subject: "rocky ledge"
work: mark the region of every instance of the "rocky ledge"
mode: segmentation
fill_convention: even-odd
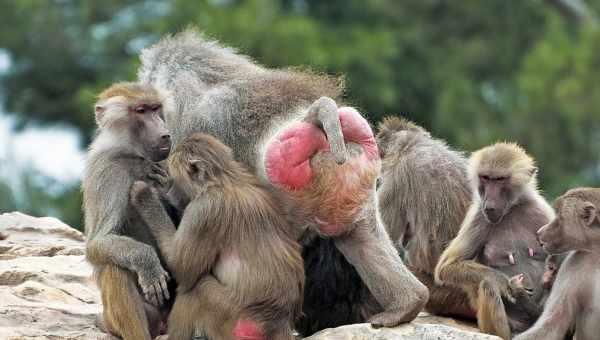
[[[92,270],[84,257],[84,238],[83,234],[54,218],[37,218],[15,212],[0,214],[0,339],[12,340],[31,339],[74,340],[92,339],[101,340],[116,340],[117,338],[104,333],[96,326],[96,319],[102,308],[99,293],[91,277]],[[481,334],[471,325],[450,319],[437,317],[422,312],[414,322],[391,329],[374,329],[366,324],[351,325],[322,331],[308,338],[313,340],[410,339],[440,340],[449,339],[475,340],[480,339],[500,339]]]

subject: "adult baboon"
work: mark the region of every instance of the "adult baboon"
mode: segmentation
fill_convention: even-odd
[[[196,31],[188,31],[167,38],[142,52],[139,81],[155,85],[166,93],[169,100],[167,121],[176,143],[194,132],[204,132],[213,135],[232,148],[235,158],[247,166],[274,190],[285,204],[296,237],[304,241],[316,235],[335,238],[335,245],[355,268],[382,308],[369,319],[374,326],[393,326],[413,319],[428,300],[428,290],[404,266],[378,217],[375,194],[375,182],[379,173],[380,163],[376,144],[370,126],[357,111],[351,108],[339,108],[331,98],[339,100],[343,88],[338,80],[305,72],[265,69],[215,42],[205,40]]]
[[[379,125],[377,141],[383,161],[380,187],[377,191],[382,219],[393,241],[404,250],[408,267],[430,290],[430,297],[426,309],[433,314],[474,317],[474,313],[468,303],[465,293],[459,288],[439,285],[434,282],[433,275],[439,256],[457,234],[471,201],[471,189],[467,176],[467,161],[462,153],[450,149],[444,141],[434,138],[423,128],[405,119],[394,117],[386,117]]]
[[[511,331],[518,332],[525,330],[530,326],[530,314],[519,304],[515,304],[514,294],[507,275],[515,275],[514,268],[541,268],[525,272],[523,284],[531,289],[535,296],[541,295],[545,255],[537,241],[536,231],[554,217],[553,211],[537,190],[536,177],[537,169],[532,158],[521,148],[515,144],[499,143],[482,149],[472,154],[469,165],[469,176],[473,186],[474,198],[466,217],[457,236],[442,254],[435,271],[435,278],[440,283],[463,288],[468,295],[471,307],[476,310],[479,328],[486,333],[498,335],[505,339],[510,339]],[[528,254],[515,259],[515,254]],[[517,260],[522,264],[515,267]]]
[[[169,158],[169,169],[178,188],[188,203],[177,232],[160,203],[159,198],[145,182],[136,182],[132,191],[133,204],[150,227],[169,266],[178,282],[178,293],[169,321],[169,339],[191,339],[196,328],[212,339],[294,339],[292,328],[294,320],[300,314],[304,279],[304,273],[299,244],[289,235],[290,227],[280,211],[277,203],[267,188],[234,159],[230,149],[209,135],[196,133],[181,141]]]
[[[95,111],[98,133],[90,147],[82,186],[84,199],[85,225],[87,239],[86,257],[93,266],[102,297],[103,307],[103,324],[108,331],[124,339],[135,340],[148,340],[156,336],[161,319],[160,307],[169,296],[167,282],[169,275],[163,268],[161,256],[157,253],[155,241],[138,215],[129,205],[129,190],[134,181],[147,181],[161,174],[156,164],[168,156],[171,146],[169,133],[163,121],[161,98],[151,86],[131,83],[118,83],[101,93],[95,106]]]
[[[542,314],[533,327],[515,338],[519,340],[535,340],[539,339],[552,340],[563,340],[570,330],[574,329],[577,340],[587,340],[598,339],[598,333],[600,322],[600,270],[598,266],[600,259],[600,223],[598,215],[598,208],[600,204],[600,189],[592,188],[579,188],[570,190],[556,200],[555,205],[557,216],[552,222],[539,229],[538,234],[544,250],[551,254],[559,254],[570,251],[560,268]]]

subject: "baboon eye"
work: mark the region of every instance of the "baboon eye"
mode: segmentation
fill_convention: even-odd
[[[159,104],[155,104],[150,107],[151,111],[155,112],[156,111],[160,109],[161,107],[161,105]]]
[[[484,180],[485,181],[489,181],[490,179],[490,177],[486,175],[482,175],[481,177],[480,175],[480,179]]]
[[[142,114],[146,113],[146,107],[142,105],[143,106],[138,106],[133,110],[137,113]]]

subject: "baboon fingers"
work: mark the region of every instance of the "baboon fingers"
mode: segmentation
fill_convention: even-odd
[[[170,298],[169,290],[168,289],[167,282],[169,279],[168,275],[166,278],[161,279],[160,286],[161,284],[161,289],[164,296],[165,300],[169,300]]]

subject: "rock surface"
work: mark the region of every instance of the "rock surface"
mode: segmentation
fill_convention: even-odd
[[[0,339],[12,340],[31,339],[78,339],[116,340],[116,338],[103,333],[95,325],[96,316],[101,310],[98,290],[90,278],[92,271],[84,258],[84,236],[80,232],[53,218],[36,218],[19,213],[8,213],[0,215]]]
[[[96,317],[101,312],[100,295],[91,277],[92,270],[84,257],[84,235],[78,231],[53,218],[36,218],[19,213],[6,213],[0,215],[0,340],[42,339],[63,340],[117,340],[117,338],[104,333],[96,326]],[[453,339],[473,340],[498,338],[481,334],[472,325],[446,318],[442,318],[422,313],[412,323],[391,329],[374,329],[368,324],[351,325],[322,331],[308,338],[313,340],[412,339],[436,340]]]

